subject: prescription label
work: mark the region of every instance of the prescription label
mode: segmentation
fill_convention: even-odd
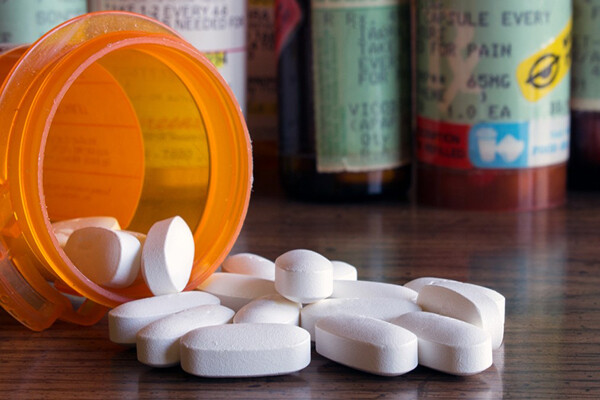
[[[55,26],[78,15],[85,14],[87,10],[86,0],[59,0],[13,1],[2,0],[0,3],[0,43],[28,44],[33,42]]]
[[[218,69],[231,88],[242,109],[245,110],[246,84],[246,24],[246,0],[96,0],[90,0],[90,11],[111,10],[129,11],[145,15],[160,21],[177,31],[186,40],[205,54]]]
[[[410,116],[409,97],[409,5],[407,1],[397,0],[312,0],[312,29],[315,127],[316,131],[317,169],[321,172],[357,172],[393,168],[409,162],[409,120]]]
[[[179,169],[208,168],[209,156],[206,130],[201,114],[186,87],[178,76],[167,66],[158,60],[142,52],[131,49],[127,49],[109,54],[99,61],[118,81],[127,94],[130,101],[136,112],[144,137],[145,161],[147,168],[160,169]]]
[[[142,138],[142,131],[133,108],[126,94],[110,73],[97,64],[92,64],[74,82],[59,103],[52,121],[45,144],[43,163],[43,197],[49,218],[53,221],[78,217],[102,215],[114,216],[122,226],[128,226],[134,215],[141,195],[145,174],[144,144]]]
[[[567,161],[570,132],[569,109],[570,74],[572,39],[571,9],[569,0],[545,1],[508,0],[501,2],[490,0],[422,0],[414,2],[416,70],[417,156],[421,162],[456,169],[489,168],[500,169],[537,167],[561,163]]]
[[[574,19],[573,34],[573,60],[572,83],[572,94],[571,105],[572,109],[582,111],[600,111],[600,0],[573,0]]]

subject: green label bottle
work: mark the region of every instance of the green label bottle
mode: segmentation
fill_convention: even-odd
[[[277,17],[276,47],[278,55],[280,156],[282,179],[285,190],[294,197],[319,200],[340,200],[399,195],[406,190],[409,180],[410,146],[409,6],[405,0],[314,0],[310,1],[278,0],[277,5]]]

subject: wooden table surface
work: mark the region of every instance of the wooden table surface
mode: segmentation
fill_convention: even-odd
[[[147,398],[268,399],[285,398],[428,399],[449,398],[497,399],[501,398],[522,399],[600,398],[600,194],[571,194],[567,206],[554,210],[529,213],[492,213],[454,212],[416,207],[407,202],[331,205],[297,203],[270,194],[253,196],[246,222],[233,252],[250,251],[272,259],[285,251],[296,248],[314,249],[331,259],[345,260],[359,268],[359,278],[401,284],[416,277],[433,276],[455,279],[488,286],[504,294],[507,299],[504,345],[494,353],[494,365],[483,373],[468,377],[456,377],[421,367],[405,375],[391,378],[374,376],[344,367],[313,353],[312,363],[305,369],[291,375],[252,379],[202,379],[186,374],[178,367],[163,369],[150,368],[137,362],[134,349],[121,347],[108,341],[106,318],[94,327],[78,327],[60,322],[42,333],[28,331],[0,309],[0,399],[29,398],[84,399]]]

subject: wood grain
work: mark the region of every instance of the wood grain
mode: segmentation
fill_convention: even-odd
[[[254,195],[245,225],[233,252],[251,251],[273,259],[285,251],[295,248],[313,249],[330,258],[350,262],[359,268],[359,278],[400,284],[419,276],[438,276],[467,281],[492,287],[507,296],[507,313],[504,345],[494,353],[494,366],[481,374],[469,377],[455,377],[422,368],[400,377],[383,378],[352,370],[329,361],[313,352],[313,360],[308,368],[292,375],[254,379],[203,379],[188,375],[179,368],[158,369],[147,367],[137,362],[134,349],[115,345],[108,340],[106,318],[94,327],[78,327],[60,322],[47,331],[35,333],[24,328],[0,310],[0,398],[95,399],[129,398],[166,399],[208,398],[213,399],[341,399],[439,399],[443,398],[510,399],[600,398],[600,194],[571,194],[566,208],[528,213],[456,212],[416,207],[410,203],[384,202],[369,204],[309,204],[289,201],[276,194]]]

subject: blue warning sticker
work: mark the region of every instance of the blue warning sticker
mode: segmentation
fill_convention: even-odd
[[[469,132],[468,152],[471,163],[478,168],[499,168],[503,169],[537,167],[566,162],[568,158],[570,125],[568,115],[555,118],[549,118],[517,123],[482,123],[474,125]]]

